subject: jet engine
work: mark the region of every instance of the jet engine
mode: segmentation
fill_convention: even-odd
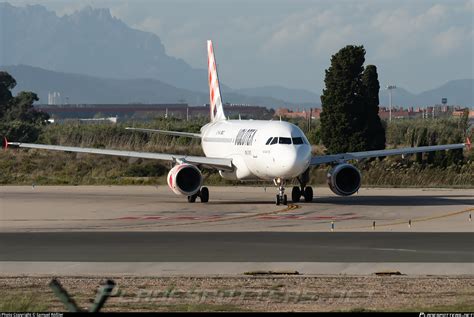
[[[196,166],[189,164],[184,163],[175,166],[169,171],[167,179],[168,184],[171,189],[174,193],[178,195],[191,196],[195,194],[200,190],[202,183],[202,175],[200,171]]]
[[[328,173],[327,176],[327,181],[330,188],[335,194],[342,196],[349,196],[357,192],[360,187],[361,183],[361,175],[358,169],[352,165],[345,163],[334,166]]]

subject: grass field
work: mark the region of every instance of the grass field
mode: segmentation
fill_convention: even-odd
[[[232,277],[114,277],[117,286],[102,311],[189,311],[204,312],[227,311],[356,311],[395,311],[404,312],[411,311],[472,312],[474,308],[474,280],[472,276],[457,277],[441,276],[412,277],[402,276],[305,276],[292,277],[272,276],[259,277],[236,276]],[[49,277],[0,277],[0,311],[65,311],[64,305],[48,287]],[[89,277],[61,277],[61,283],[82,309],[89,308],[102,279]]]

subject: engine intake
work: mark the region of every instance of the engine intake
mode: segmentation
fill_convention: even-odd
[[[200,171],[196,166],[189,164],[178,164],[170,170],[168,174],[167,181],[169,186],[174,193],[178,195],[191,196],[195,194],[200,190],[202,183],[202,175]]]
[[[336,166],[329,171],[327,175],[327,181],[330,188],[335,194],[342,196],[349,196],[353,194],[359,190],[361,183],[361,175],[358,169],[352,165],[345,163]]]

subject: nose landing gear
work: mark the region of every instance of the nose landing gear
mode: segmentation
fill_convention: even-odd
[[[287,196],[288,195],[284,194],[285,189],[284,186],[284,180],[278,178],[274,180],[275,185],[279,187],[279,194],[276,195],[276,205],[281,205],[279,204],[286,205],[287,205],[288,201],[287,200]]]
[[[292,188],[291,198],[294,203],[300,202],[301,197],[303,197],[305,202],[312,202],[313,198],[313,190],[311,186],[306,186],[307,182],[309,182],[309,175],[307,171],[301,175],[302,176],[297,178],[300,184],[300,187],[296,186]],[[286,205],[288,204],[287,194],[284,194],[285,188],[284,189],[285,180],[278,178],[274,179],[274,183],[279,189],[279,194],[276,195],[276,206],[281,204]]]

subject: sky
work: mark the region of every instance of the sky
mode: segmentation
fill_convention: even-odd
[[[474,78],[474,0],[417,1],[411,0],[356,0],[352,1],[334,0],[308,1],[302,0],[129,0],[6,0],[14,5],[41,4],[60,15],[69,14],[88,5],[97,8],[110,8],[112,14],[134,28],[154,33],[160,37],[169,55],[181,58],[195,68],[206,68],[206,40],[213,39],[218,64],[220,80],[233,88],[241,88],[276,85],[292,88],[301,88],[319,92],[324,86],[324,70],[328,68],[331,56],[346,45],[364,45],[366,52],[366,64],[377,65],[381,87],[393,84],[415,93],[437,87],[452,79]]]

